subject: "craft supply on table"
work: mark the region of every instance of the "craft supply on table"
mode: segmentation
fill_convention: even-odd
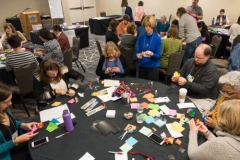
[[[102,103],[102,105],[92,110],[87,112],[86,115],[89,116],[90,116],[102,110],[107,108],[105,104],[106,103]]]
[[[64,122],[65,130],[68,132],[72,131],[74,129],[73,122],[72,121],[70,112],[68,110],[64,110],[63,113],[62,117],[63,117]]]
[[[98,99],[94,98],[92,98],[91,100],[84,104],[81,108],[82,109],[86,110],[85,109],[87,108]]]

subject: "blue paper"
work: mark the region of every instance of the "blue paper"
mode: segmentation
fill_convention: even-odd
[[[131,146],[135,145],[138,141],[134,138],[133,137],[129,137],[131,138],[128,138],[125,142]]]
[[[165,125],[167,121],[165,120],[167,119],[155,119],[157,120],[153,123],[160,128],[164,125]]]
[[[156,120],[151,116],[147,116],[149,117],[145,118],[145,122],[148,124],[152,123]]]
[[[59,124],[60,122],[56,119],[54,118],[50,121],[55,124]]]

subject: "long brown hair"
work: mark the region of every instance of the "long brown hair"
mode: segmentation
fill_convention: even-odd
[[[127,0],[122,0],[121,7],[126,7],[128,4]]]
[[[0,83],[0,102],[2,102],[6,100],[12,93],[12,92],[9,88],[9,87],[4,84]],[[3,113],[4,112],[0,111],[0,123],[2,123],[3,117]]]
[[[58,70],[57,77],[55,78],[54,79],[55,82],[60,82],[61,78],[62,80],[62,75],[61,71],[60,66],[55,60],[49,59],[47,59],[41,62],[38,70],[37,71],[39,75],[40,79],[40,81],[42,81],[48,83],[52,82],[52,78],[49,77],[46,72],[50,70]]]
[[[4,26],[4,32],[9,26],[12,30],[12,33],[15,34],[17,34],[15,27],[10,23],[6,23]],[[6,34],[8,38],[10,36],[7,32]]]

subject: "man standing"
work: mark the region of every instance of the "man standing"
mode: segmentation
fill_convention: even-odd
[[[199,0],[192,0],[192,5],[188,6],[186,9],[189,15],[190,15],[198,21],[198,20],[202,20],[203,18],[203,12],[201,7],[199,6],[198,5]]]
[[[165,15],[161,16],[160,22],[159,20],[157,23],[157,27],[156,28],[159,35],[160,33],[160,36],[164,36],[168,30],[168,29],[170,26],[169,22],[167,22],[167,18]]]
[[[187,89],[189,93],[187,93],[189,97],[192,101],[198,108],[200,111],[209,110],[214,106],[217,94],[217,85],[219,77],[217,70],[217,69],[210,59],[209,59],[212,52],[212,51],[211,47],[205,44],[200,44],[197,48],[195,52],[194,58],[187,60],[180,71],[180,76],[177,80],[175,77],[172,77],[172,81],[177,83],[182,87]]]

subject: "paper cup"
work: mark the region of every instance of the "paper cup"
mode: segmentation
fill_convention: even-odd
[[[179,103],[184,103],[186,98],[187,93],[187,89],[183,88],[182,87],[179,91]]]

